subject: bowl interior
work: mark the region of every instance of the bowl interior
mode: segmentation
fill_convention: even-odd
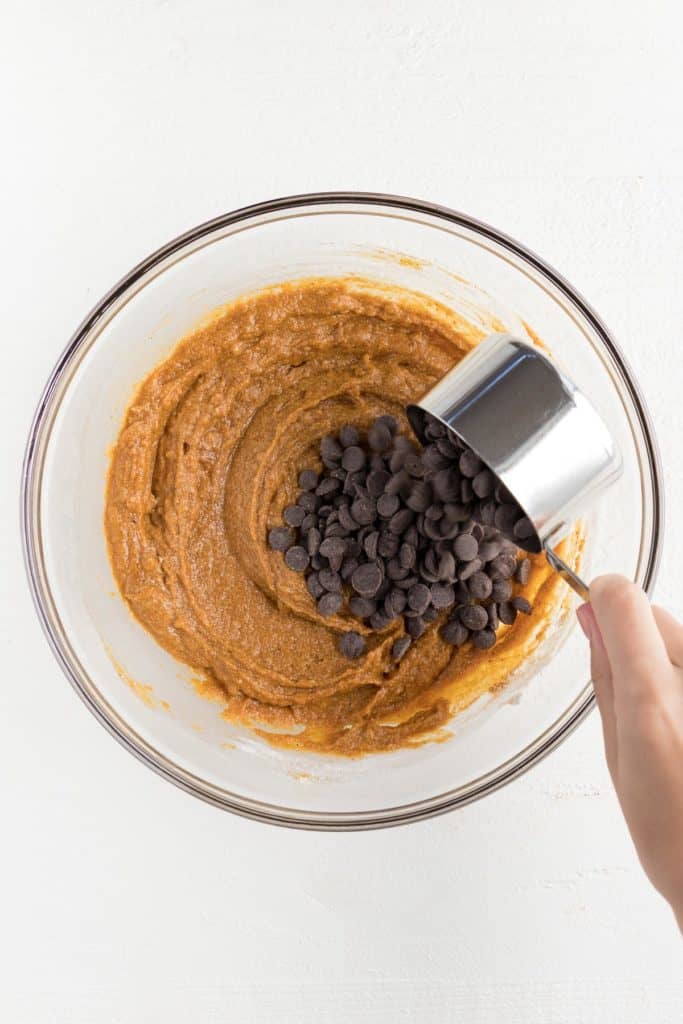
[[[246,292],[298,277],[359,275],[428,294],[484,327],[524,334],[528,326],[549,345],[556,360],[597,408],[623,452],[624,475],[590,513],[583,573],[619,571],[643,582],[652,574],[657,527],[657,486],[646,433],[623,369],[581,307],[538,268],[476,227],[422,211],[368,204],[330,203],[266,210],[207,227],[132,274],[78,336],[55,379],[37,426],[27,480],[29,551],[34,584],[52,640],[76,685],[120,737],[149,761],[196,792],[226,805],[296,823],[341,824],[399,820],[408,804],[422,813],[474,797],[520,769],[559,737],[590,702],[585,649],[569,615],[540,652],[508,686],[452,721],[450,741],[355,761],[280,751],[220,717],[220,705],[199,698],[190,682],[192,672],[167,655],[130,615],[118,592],[107,558],[102,521],[108,453],[137,384],[196,323],[218,306]]]

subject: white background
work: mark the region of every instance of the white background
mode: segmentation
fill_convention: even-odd
[[[396,191],[461,208],[518,237],[553,263],[595,304],[622,343],[650,403],[662,447],[668,483],[669,531],[657,598],[682,615],[680,516],[683,509],[681,317],[683,306],[683,152],[679,3],[445,0],[309,2],[3,0],[0,36],[3,154],[0,158],[2,296],[2,667],[0,742],[3,835],[0,845],[0,1019],[10,1024],[91,1024],[399,1021],[534,1024],[667,1024],[683,1017],[683,947],[667,908],[644,880],[630,845],[602,759],[598,721],[594,716],[557,753],[511,787],[463,811],[409,828],[365,834],[323,835],[277,830],[231,817],[193,800],[143,768],[110,739],[76,698],[56,667],[34,619],[21,566],[16,515],[19,463],[32,409],[44,379],[80,318],[110,285],[148,252],[197,222],[243,204],[287,193],[336,188]]]

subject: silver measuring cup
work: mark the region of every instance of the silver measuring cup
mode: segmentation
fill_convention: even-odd
[[[567,533],[578,514],[602,491],[620,476],[622,469],[621,453],[603,422],[583,394],[538,347],[507,334],[491,334],[450,371],[417,404],[409,406],[406,413],[417,436],[424,442],[425,414],[435,417],[477,454],[502,483],[532,523],[535,532],[525,540],[514,539],[518,545],[533,553],[544,551],[549,563],[585,601],[588,597],[588,587],[556,554],[552,545]]]

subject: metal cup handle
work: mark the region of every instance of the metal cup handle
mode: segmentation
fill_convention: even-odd
[[[589,588],[583,581],[556,553],[547,540],[544,544],[544,548],[547,560],[551,566],[566,582],[584,602],[589,602]]]

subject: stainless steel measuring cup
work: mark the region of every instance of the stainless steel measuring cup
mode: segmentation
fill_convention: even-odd
[[[585,601],[588,597],[588,587],[557,555],[552,546],[568,531],[577,514],[622,473],[621,453],[599,416],[582,393],[538,347],[506,334],[491,334],[450,371],[417,404],[409,406],[406,413],[417,436],[424,442],[425,413],[435,417],[476,453],[497,476],[533,524],[535,533],[527,539],[514,542],[534,554],[544,550],[549,563]]]

